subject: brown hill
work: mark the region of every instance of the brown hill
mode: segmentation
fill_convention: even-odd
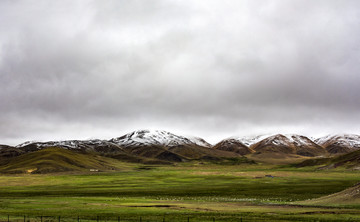
[[[213,149],[195,145],[181,145],[166,147],[168,146],[154,145],[144,145],[142,146],[129,146],[124,148],[124,150],[132,155],[145,158],[157,159],[162,161],[179,162],[194,160],[209,159],[214,159],[229,158],[237,157],[241,156],[236,153]]]
[[[341,167],[347,169],[356,170],[360,170],[360,150],[359,150],[349,153],[329,158],[324,158],[312,159],[306,160],[300,163],[294,166],[301,167],[314,166],[318,166],[318,169],[332,169]]]
[[[204,147],[195,145],[181,145],[177,146],[169,147],[168,150],[172,152],[176,153],[189,159],[213,159],[230,158],[239,157],[241,156],[235,153],[219,150]]]
[[[360,204],[360,183],[359,183],[355,185],[354,186],[339,192],[326,196],[306,201],[303,201],[299,203],[301,204],[322,205],[345,205]]]
[[[91,154],[85,154],[63,149],[63,148],[54,147],[52,148],[48,148],[25,154],[9,159],[5,164],[1,164],[0,169],[0,173],[49,173],[58,172],[79,171],[83,171],[88,172],[92,169],[95,170],[104,171],[118,169],[122,164],[118,161],[114,159],[108,158],[102,156]]]
[[[219,150],[231,152],[237,153],[241,155],[246,155],[254,152],[253,150],[242,143],[238,140],[230,138],[231,139],[227,139],[223,140],[215,145],[213,148],[217,150]]]
[[[267,153],[277,153],[278,158],[282,158],[283,155],[297,155],[301,156],[312,157],[326,155],[326,150],[312,141],[308,138],[304,136],[296,135],[285,136],[281,134],[276,134],[278,135],[271,136],[262,140],[251,146],[257,155],[261,154],[263,155]]]
[[[273,153],[273,152],[277,153],[286,154],[293,154],[295,153],[295,149],[292,145],[290,140],[286,137],[284,135],[278,134],[277,135],[271,136],[260,141],[255,144],[254,144],[250,147],[256,152],[255,154],[267,153],[268,152]]]
[[[9,158],[18,156],[24,153],[25,153],[25,152],[14,147],[6,145],[0,145],[0,161],[5,158]]]
[[[187,159],[185,157],[177,154],[168,150],[164,147],[159,145],[145,145],[143,146],[132,146],[126,147],[126,151],[135,156],[145,158],[155,159],[172,162],[181,162]]]
[[[315,142],[326,149],[328,153],[333,154],[342,154],[352,152],[360,149],[360,137],[359,135],[345,134],[343,135],[332,135],[320,138],[315,140]]]

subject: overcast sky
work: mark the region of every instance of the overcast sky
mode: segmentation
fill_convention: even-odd
[[[120,136],[137,129],[160,129],[183,135],[199,136],[213,143],[227,137],[237,135],[242,136],[273,133],[296,133],[311,136],[320,136],[332,133],[360,133],[360,0],[319,0],[315,1],[297,0],[248,1],[230,0],[131,0],[83,1],[65,0],[53,1],[41,0],[25,1],[1,0],[0,6],[0,144],[14,145],[29,140],[87,139],[92,138],[107,139]]]

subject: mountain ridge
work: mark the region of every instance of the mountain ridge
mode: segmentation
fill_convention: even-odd
[[[162,130],[137,130],[121,136],[113,138],[109,140],[94,139],[88,140],[70,140],[39,142],[25,142],[13,147],[14,146],[0,145],[0,157],[9,157],[16,156],[50,147],[59,147],[80,152],[102,153],[104,155],[121,157],[125,160],[127,158],[141,162],[143,158],[164,161],[169,158],[170,162],[187,161],[204,157],[211,158],[251,155],[256,155],[262,158],[276,154],[277,158],[282,158],[287,155],[309,157],[324,157],[330,155],[337,155],[351,152],[356,150],[360,150],[360,136],[352,134],[336,134],[314,139],[305,136],[294,134],[287,134],[263,135],[251,137],[231,137],[223,140],[213,145],[198,137],[187,137],[178,135]]]

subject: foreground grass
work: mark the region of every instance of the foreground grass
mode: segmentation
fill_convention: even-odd
[[[194,165],[190,164],[170,167],[157,167],[146,170],[135,168],[121,172],[75,175],[22,175],[0,176],[0,221],[7,220],[7,215],[16,216],[21,220],[23,215],[33,217],[42,215],[66,218],[75,218],[79,216],[82,220],[100,217],[109,220],[117,220],[117,216],[132,218],[143,217],[144,221],[162,221],[163,217],[170,221],[186,221],[188,217],[195,221],[212,221],[213,216],[218,221],[237,221],[241,218],[249,220],[287,221],[320,220],[329,221],[360,220],[360,203],[349,206],[304,206],[294,205],[293,201],[303,201],[337,192],[351,186],[360,181],[360,174],[352,171],[315,171],[311,169],[301,170],[293,168],[272,168],[268,166],[255,165],[251,166],[245,165],[230,166],[212,165]],[[274,177],[264,177],[269,174]]]

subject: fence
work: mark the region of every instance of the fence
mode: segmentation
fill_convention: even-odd
[[[260,217],[241,217],[233,215],[233,216],[204,217],[202,216],[178,216],[174,217],[168,216],[128,216],[124,217],[120,216],[103,217],[99,216],[91,217],[82,217],[78,216],[74,217],[50,216],[26,216],[0,215],[0,222],[229,222],[227,221],[235,222],[252,222],[257,221],[262,222],[267,221],[298,221],[325,222],[330,221],[326,219],[304,218],[292,218]],[[359,219],[348,217],[350,218],[343,218],[339,220],[330,220],[333,221],[360,221]]]
[[[238,218],[234,218],[208,217],[202,217],[190,216],[179,217],[173,218],[175,217],[159,216],[134,216],[132,217],[128,216],[124,217],[120,216],[106,217],[102,217],[98,216],[94,217],[79,217],[81,216],[73,217],[51,216],[17,216],[9,215],[5,216],[3,214],[0,218],[0,222],[71,222],[130,222],[188,222],[198,222],[200,221],[205,222],[209,222],[230,221],[243,222],[243,217]]]

